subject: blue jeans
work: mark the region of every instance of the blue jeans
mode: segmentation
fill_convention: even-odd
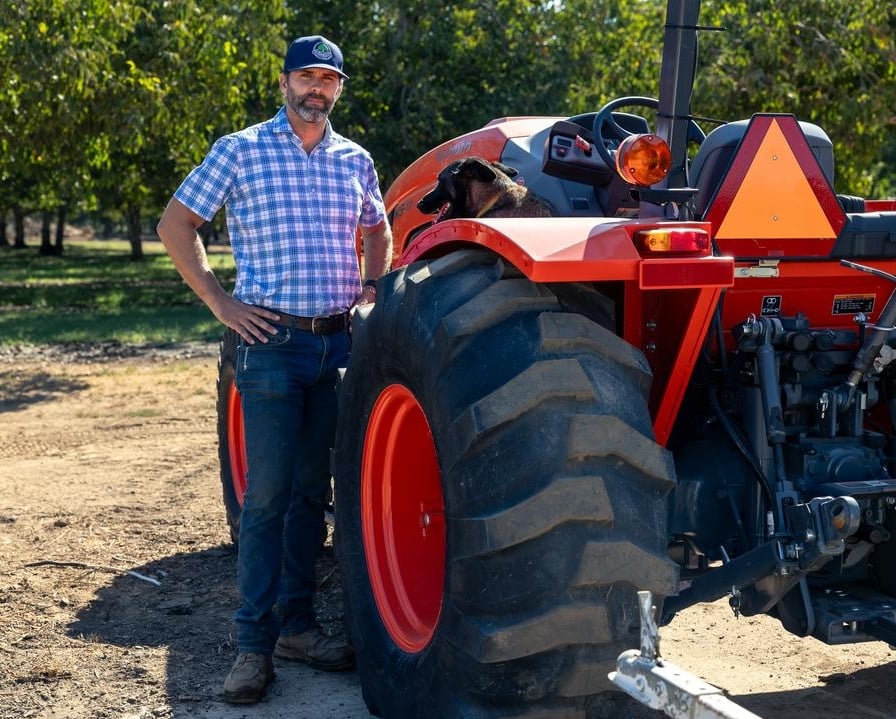
[[[316,589],[315,567],[326,532],[325,512],[330,486],[329,456],[334,440],[337,412],[336,386],[339,368],[347,365],[351,341],[347,330],[329,335],[318,335],[280,325],[267,344],[241,342],[238,355],[236,381],[242,404],[247,462],[247,487],[240,522],[237,578],[241,602],[236,614],[238,653],[249,652],[270,655],[279,635],[293,635],[311,628],[316,622],[313,603]]]

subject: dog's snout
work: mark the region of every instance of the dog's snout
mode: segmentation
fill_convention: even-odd
[[[439,188],[435,188],[420,199],[417,204],[417,209],[426,214],[433,214],[441,204],[436,197],[441,194]]]
[[[419,200],[416,207],[425,214],[432,214],[438,211],[444,204],[452,199],[441,182]]]

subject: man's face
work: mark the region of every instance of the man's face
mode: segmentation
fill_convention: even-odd
[[[280,86],[288,106],[305,121],[311,123],[318,123],[326,120],[341,92],[342,86],[342,77],[335,72],[319,68],[310,68],[293,71],[287,74],[281,74]]]

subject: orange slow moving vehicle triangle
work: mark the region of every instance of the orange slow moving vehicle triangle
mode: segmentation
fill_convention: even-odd
[[[739,256],[752,255],[773,256],[783,254],[779,241],[788,240],[788,254],[827,255],[845,222],[845,216],[830,185],[806,140],[795,118],[791,115],[757,115],[752,119],[728,172],[706,216],[715,229],[714,236],[719,245]],[[792,243],[795,239],[812,242],[797,249]]]

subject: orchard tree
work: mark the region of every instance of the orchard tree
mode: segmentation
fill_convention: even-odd
[[[659,72],[665,2],[626,3],[579,0],[533,2],[526,0],[464,0],[449,4],[428,0],[412,4],[390,0],[373,3],[360,12],[355,1],[339,0],[332,2],[310,2],[290,24],[294,35],[321,32],[340,44],[346,56],[347,88],[334,117],[334,123],[373,153],[385,188],[405,166],[428,149],[497,118],[516,115],[570,115],[594,110],[616,94],[654,94]]]
[[[186,0],[165,4],[150,0],[31,0],[27,3],[0,3],[0,64],[7,82],[0,86],[0,173],[7,195],[6,202],[16,219],[16,245],[24,245],[23,215],[35,210],[63,225],[67,210],[76,202],[88,209],[119,212],[126,218],[133,260],[142,258],[142,220],[145,207],[158,207],[172,191],[180,176],[199,160],[216,134],[233,129],[256,117],[275,87],[276,68],[283,46],[285,8],[280,0],[257,0],[250,4],[221,5],[210,0]],[[42,252],[62,251],[58,226],[55,244],[51,242],[46,219]]]
[[[283,5],[277,0],[257,0],[253,3],[224,6],[210,0],[185,0],[175,3],[158,3],[144,0],[143,19],[123,44],[115,65],[116,83],[110,84],[103,160],[97,182],[105,205],[119,208],[125,216],[133,260],[142,258],[143,213],[146,207],[160,208],[175,189],[182,176],[199,161],[215,137],[239,127],[254,119],[268,92],[259,85],[275,90],[276,68],[283,45]]]
[[[796,3],[780,3],[773,0],[723,1],[705,1],[701,22],[726,28],[722,33],[701,33],[701,59],[695,103],[699,114],[707,114],[726,120],[745,118],[756,112],[788,112],[822,127],[832,139],[836,161],[836,183],[839,193],[873,196],[893,191],[894,168],[884,166],[885,152],[896,142],[896,11],[891,3],[880,3],[875,0],[856,0],[846,3],[812,0]]]
[[[38,211],[58,222],[56,243],[45,232],[44,252],[61,250],[60,226],[72,206],[126,217],[133,259],[141,258],[144,215],[157,216],[179,181],[204,155],[214,138],[271,116],[282,101],[275,82],[288,41],[298,35],[324,33],[343,47],[349,81],[332,119],[337,130],[361,142],[375,156],[384,190],[404,167],[428,149],[499,117],[518,115],[565,116],[594,111],[607,100],[618,95],[657,94],[666,3],[661,0],[459,0],[455,2],[380,0],[362,4],[352,0],[266,0],[222,4],[216,0],[30,0],[0,3],[0,174],[4,190],[0,211],[14,217],[15,244],[24,245],[24,214]],[[691,111],[700,116],[731,121],[762,111],[789,111],[824,128],[834,141],[838,191],[873,196],[893,191],[896,174],[896,9],[874,1],[779,3],[768,0],[703,0],[701,23],[726,29],[700,32],[700,59]]]
[[[0,87],[0,176],[16,219],[15,244],[24,247],[23,216],[30,211],[54,212],[63,223],[68,208],[90,196],[88,166],[91,162],[92,141],[100,128],[95,119],[103,109],[98,103],[99,93],[110,77],[109,62],[115,55],[119,44],[134,25],[134,14],[128,4],[101,0],[30,0],[26,3],[0,3],[0,67],[6,80]],[[62,236],[58,231],[55,247],[46,238],[41,249],[45,252],[62,252]]]

